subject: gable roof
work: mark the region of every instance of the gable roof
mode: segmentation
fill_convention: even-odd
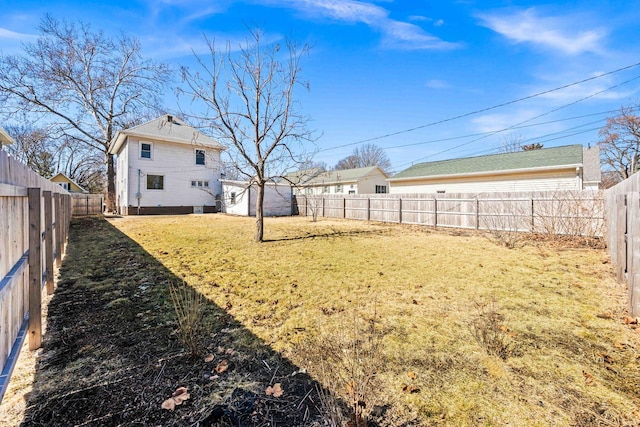
[[[400,172],[388,180],[406,179],[437,176],[473,174],[517,170],[579,166],[583,165],[583,147],[579,144],[535,150],[454,159],[416,164]]]
[[[286,173],[284,177],[284,181],[289,183],[292,185],[297,185],[302,184],[308,181],[323,172],[320,168],[314,167],[316,168],[305,169]]]
[[[339,170],[322,173],[314,177],[303,184],[306,186],[351,183],[357,182],[361,179],[370,174],[377,171],[385,177],[389,176],[377,166],[371,166],[369,167]]]
[[[84,193],[88,192],[81,186],[74,181],[65,174],[61,172],[48,179],[52,182],[53,182],[57,183],[66,181],[74,185],[78,188]],[[54,180],[59,177],[63,178],[63,181],[54,181]]]
[[[177,143],[209,147],[220,150],[226,149],[226,147],[188,124],[182,120],[171,115],[167,114],[155,119],[131,128],[119,131],[111,142],[109,149],[109,154],[117,154],[128,136],[134,136],[138,137]]]

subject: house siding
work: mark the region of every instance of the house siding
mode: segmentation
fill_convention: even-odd
[[[154,141],[150,139],[129,137],[122,151],[121,162],[119,157],[118,166],[122,172],[121,176],[129,175],[129,180],[123,179],[120,195],[121,199],[125,201],[127,206],[134,208],[138,206],[137,192],[139,179],[140,207],[191,207],[191,211],[194,206],[215,206],[215,195],[221,193],[221,187],[219,182],[220,174],[220,151],[210,147],[176,143]],[[159,190],[147,189],[147,175],[163,175],[163,188]],[[152,144],[152,150],[151,159],[140,158],[140,146],[142,142]],[[195,165],[195,148],[206,150],[206,165]],[[209,181],[209,189],[190,186],[193,180],[198,181]]]
[[[427,178],[403,181],[390,181],[390,190],[391,194],[414,193],[435,193],[442,191],[449,193],[511,192],[549,191],[572,190],[582,190],[581,180],[574,167],[569,169],[547,172],[513,174],[500,176],[462,177],[448,177],[425,179]]]

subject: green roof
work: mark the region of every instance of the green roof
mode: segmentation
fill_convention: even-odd
[[[391,180],[446,175],[470,174],[475,173],[516,170],[549,167],[556,167],[566,165],[581,165],[583,161],[583,147],[579,144],[536,150],[454,159],[416,164],[390,178]]]

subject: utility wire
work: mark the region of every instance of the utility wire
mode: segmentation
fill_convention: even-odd
[[[373,141],[410,132],[455,120],[495,109],[527,100],[570,87],[594,80],[613,74],[639,66],[640,62],[636,63],[588,78],[558,87],[540,92],[524,97],[489,107],[433,122],[411,128],[398,131],[375,137],[365,139],[354,142],[319,150],[321,152],[334,150]]]
[[[458,145],[428,156],[409,162],[399,165],[399,167],[410,165],[441,154],[445,153],[488,137],[514,128],[514,127],[519,126],[539,118],[576,104],[583,101],[594,97],[598,95],[621,86],[629,83],[640,78],[640,76],[636,76],[632,78],[602,90],[596,92],[572,102],[551,110],[518,123],[512,126],[495,131],[489,134]],[[634,65],[640,65],[639,63]],[[625,68],[630,68],[630,66]]]

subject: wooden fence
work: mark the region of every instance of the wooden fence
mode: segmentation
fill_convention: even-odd
[[[628,287],[628,297],[629,311],[632,316],[640,316],[640,173],[636,173],[628,179],[605,191],[607,234],[607,244],[612,261],[616,268],[616,277],[619,283],[626,282]]]
[[[564,191],[558,192],[514,193],[448,194],[398,194],[338,195],[296,195],[293,211],[305,216],[315,215],[320,217],[354,219],[419,225],[486,230],[515,231],[600,237],[604,235],[604,205],[601,193],[591,192]]]
[[[41,317],[41,299],[43,286],[46,285],[47,293],[51,294],[54,290],[53,264],[60,265],[71,216],[71,199],[68,193],[57,184],[48,181],[0,151],[0,372],[0,402],[3,396],[24,339],[28,334],[30,350],[40,348],[42,338]]]
[[[103,214],[103,201],[104,199],[102,194],[87,194],[71,193],[72,201],[72,215],[75,216],[90,215]]]

